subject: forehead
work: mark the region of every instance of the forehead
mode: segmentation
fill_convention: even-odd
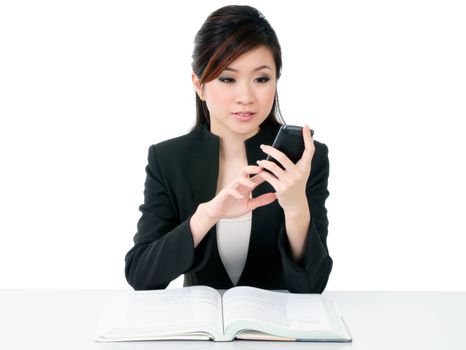
[[[250,71],[255,70],[259,67],[264,66],[268,66],[271,70],[275,71],[275,67],[273,55],[270,49],[264,46],[259,47],[245,53],[238,57],[238,58],[228,65],[226,69],[230,69],[240,71]]]

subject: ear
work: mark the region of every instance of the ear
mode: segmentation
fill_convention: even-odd
[[[200,81],[200,80],[197,75],[193,72],[192,75],[192,79],[193,85],[199,97],[202,101],[205,101],[205,99],[203,95],[203,86]]]

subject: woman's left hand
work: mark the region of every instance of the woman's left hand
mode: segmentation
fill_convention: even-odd
[[[278,202],[285,212],[289,214],[298,213],[302,211],[302,206],[307,204],[306,191],[306,185],[311,169],[311,163],[315,150],[315,148],[309,127],[306,125],[303,129],[303,136],[305,149],[300,160],[295,164],[282,152],[268,145],[261,145],[262,151],[276,160],[282,165],[284,169],[280,168],[276,163],[266,160],[261,160],[257,162],[259,166],[270,171],[272,173],[263,172],[255,176],[259,176],[272,185],[277,194]]]

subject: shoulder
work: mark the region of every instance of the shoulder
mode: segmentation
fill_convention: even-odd
[[[208,137],[202,128],[197,128],[184,135],[162,141],[149,147],[149,160],[156,156],[158,159],[167,160],[179,160],[188,157],[201,148],[204,143],[206,137]]]
[[[328,153],[329,151],[327,145],[321,142],[314,140],[315,151],[314,154],[314,158],[316,158],[320,160],[325,159],[325,158],[328,159]]]
[[[318,141],[314,140],[315,151],[311,163],[311,172],[308,180],[307,189],[311,188],[313,193],[328,192],[327,188],[327,184],[329,176],[330,169],[328,153],[328,149],[327,145]]]
[[[323,172],[328,172],[329,166],[329,157],[328,155],[329,151],[327,145],[321,142],[314,140],[315,151],[311,162],[311,168],[312,173],[320,172],[325,171]]]
[[[218,158],[219,138],[211,133],[207,127],[201,126],[184,135],[169,139],[153,145],[149,146],[148,159],[149,167],[153,169],[159,169],[158,171],[168,177],[177,176],[181,176],[180,172],[186,174],[182,176],[193,176],[200,168],[213,159]]]
[[[160,152],[171,150],[178,150],[183,149],[197,143],[200,138],[202,133],[201,129],[196,129],[186,134],[180,136],[165,140],[155,144],[151,145],[150,148]]]

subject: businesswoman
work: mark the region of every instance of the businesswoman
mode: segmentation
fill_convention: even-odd
[[[294,165],[283,153],[270,146],[280,126],[277,89],[282,63],[280,46],[275,32],[260,12],[250,6],[227,6],[217,10],[209,16],[196,35],[192,66],[193,70],[192,79],[196,94],[196,122],[192,131],[183,136],[153,145],[149,148],[144,197],[133,248],[127,253],[125,272],[128,283],[137,290],[166,288],[171,281],[184,273],[184,286],[206,285],[219,289],[227,289],[236,285],[245,285],[268,289],[286,289],[291,292],[308,293],[321,293],[326,286],[332,266],[326,243],[328,223],[325,201],[329,194],[327,187],[329,172],[328,150],[326,146],[312,139],[309,127],[302,128],[305,148],[301,159]],[[265,158],[270,154],[281,163],[281,167]]]

